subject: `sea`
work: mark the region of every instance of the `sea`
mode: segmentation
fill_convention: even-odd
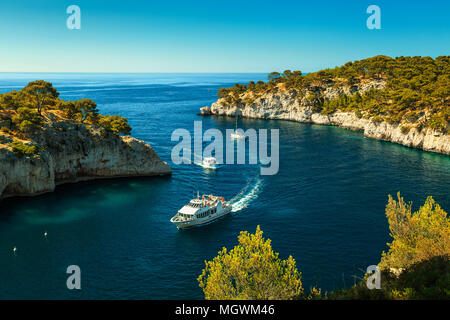
[[[63,99],[73,100],[87,98],[94,100],[102,114],[115,114],[128,118],[133,136],[152,145],[161,158],[170,164],[173,172],[171,176],[90,181],[58,186],[54,192],[32,197],[6,199],[0,202],[0,299],[204,299],[197,280],[207,260],[212,260],[223,247],[231,249],[238,244],[237,238],[241,231],[255,232],[258,224],[282,260],[292,255],[302,276],[303,286],[307,292],[313,285],[327,292],[349,287],[360,280],[368,266],[377,264],[391,239],[385,212],[388,195],[396,196],[398,191],[417,210],[430,195],[446,210],[450,210],[450,157],[408,148],[403,146],[364,137],[362,133],[334,127],[277,120],[239,119],[238,126],[243,129],[279,129],[279,171],[273,175],[261,175],[260,164],[224,164],[219,170],[208,170],[194,163],[174,164],[171,159],[171,151],[179,142],[170,138],[176,129],[184,129],[193,133],[195,121],[202,121],[203,130],[214,128],[224,132],[235,127],[235,119],[226,117],[199,117],[199,109],[214,102],[219,88],[266,79],[268,74],[120,74],[0,73],[0,93],[20,89],[30,81],[40,79],[52,82]],[[225,218],[206,226],[179,231],[169,219],[198,192],[223,196],[233,204],[233,212]],[[67,268],[74,265],[80,268],[81,288],[69,290]]]

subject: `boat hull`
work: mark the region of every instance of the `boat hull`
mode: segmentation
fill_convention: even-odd
[[[186,221],[173,221],[171,218],[171,222],[175,224],[175,225],[179,230],[184,229],[203,226],[211,223],[214,222],[219,219],[224,217],[230,213],[233,207],[229,206],[222,211],[222,212],[203,218]]]
[[[230,135],[231,139],[237,140],[244,139],[247,137],[244,135],[242,135],[234,133]]]
[[[206,169],[218,169],[219,167],[219,165],[217,164],[202,164],[202,167]]]

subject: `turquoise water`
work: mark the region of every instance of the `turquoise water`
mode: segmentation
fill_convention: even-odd
[[[152,144],[163,159],[171,164],[174,174],[170,177],[96,181],[60,186],[55,192],[32,198],[8,199],[0,203],[0,298],[51,298],[202,299],[202,294],[196,280],[204,265],[204,260],[213,258],[223,246],[231,248],[241,230],[254,231],[258,223],[282,258],[293,255],[303,276],[305,288],[316,285],[327,291],[350,286],[368,265],[377,264],[389,238],[384,211],[388,194],[399,192],[417,208],[431,194],[445,209],[450,210],[450,157],[418,151],[397,145],[366,138],[360,133],[337,128],[284,121],[270,121],[242,119],[239,124],[244,128],[278,128],[280,132],[280,170],[276,176],[260,176],[257,165],[226,165],[215,173],[194,165],[175,165],[170,162],[170,151],[176,143],[170,140],[172,131],[178,127],[192,131],[194,120],[203,120],[203,129],[216,128],[223,130],[234,127],[234,119],[215,117],[201,118],[196,115],[198,109],[215,101],[218,87],[266,78],[260,74],[161,75],[49,74],[0,74],[0,92],[18,89],[33,79],[51,80],[64,98],[75,99],[86,97],[96,101],[102,113],[119,114],[128,118],[133,128],[133,135]],[[202,228],[179,231],[169,222],[170,217],[191,198],[193,191],[198,189],[203,192],[220,194],[234,202],[236,210],[231,216]],[[73,264],[79,265],[82,273],[82,290],[69,291],[66,287],[66,267]],[[15,245],[18,249],[15,256],[12,250]],[[44,240],[43,232],[48,231],[48,237]]]

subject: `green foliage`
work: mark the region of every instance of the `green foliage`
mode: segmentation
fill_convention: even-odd
[[[99,115],[96,103],[93,101],[89,99],[82,99],[75,101],[75,107],[79,114],[81,119],[82,124],[83,123],[87,120],[95,124],[97,123]]]
[[[397,202],[390,195],[386,209],[386,214],[389,224],[390,234],[394,240],[389,244],[389,253],[383,252],[379,266],[381,270],[381,289],[367,289],[367,275],[353,287],[322,295],[321,290],[313,287],[308,295],[304,293],[301,281],[301,274],[297,271],[294,260],[290,257],[286,260],[280,260],[277,253],[273,252],[270,241],[262,238],[262,232],[258,226],[255,234],[241,232],[238,245],[229,251],[224,247],[212,261],[205,261],[205,267],[198,279],[206,299],[305,299],[313,300],[320,299],[394,300],[441,299],[450,299],[450,219],[431,196],[427,198],[424,205],[418,211],[413,213],[410,204],[406,204],[399,193]]]
[[[273,299],[294,299],[303,293],[301,276],[296,267],[295,261],[291,256],[286,260],[280,260],[272,248],[270,239],[264,240],[262,232],[258,226],[254,235],[244,231],[238,236],[239,244],[229,251],[224,247],[212,261],[205,262],[205,268],[197,280],[205,295],[205,299],[256,299],[260,300]]]
[[[411,204],[406,204],[399,193],[397,202],[390,195],[386,209],[386,214],[389,224],[390,234],[393,239],[388,245],[389,249],[388,253],[383,252],[379,266],[381,270],[381,289],[368,290],[366,282],[367,274],[364,280],[349,289],[337,291],[326,296],[327,299],[392,299],[396,300],[417,299],[450,299],[450,219],[447,214],[431,197],[427,198],[424,205],[416,212],[412,212]]]
[[[79,118],[81,117],[81,112],[78,105],[75,102],[71,101],[60,101],[58,105],[58,109],[59,109],[65,113],[67,118],[70,120],[75,121]]]
[[[341,299],[362,300],[420,300],[431,299],[435,300],[440,299],[450,300],[450,261],[449,256],[436,256],[411,265],[405,269],[397,276],[388,270],[382,270],[381,275],[381,289],[368,290],[365,279],[349,289],[341,290],[327,295],[325,298],[343,300]]]
[[[4,109],[6,110],[11,109],[16,110],[20,105],[19,101],[18,103],[17,91],[13,90],[13,91],[0,94],[0,109]]]
[[[2,127],[1,126],[0,131],[5,133],[10,134],[12,133],[10,129],[6,127]]]
[[[103,116],[99,114],[97,106],[95,102],[89,99],[82,99],[75,101],[65,101],[59,98],[59,94],[51,83],[41,80],[37,80],[31,82],[21,90],[0,94],[0,109],[8,111],[0,113],[1,120],[9,120],[11,128],[23,134],[30,134],[42,129],[43,124],[47,123],[51,124],[55,121],[68,120],[78,123],[89,123],[93,125],[98,125],[115,134],[129,134],[131,130],[126,118],[118,116]],[[230,90],[238,100],[240,94],[246,90],[246,85],[237,84]],[[49,112],[43,113],[48,109],[56,109],[60,112]]]
[[[115,134],[122,134],[129,135],[132,129],[129,125],[127,119],[117,115],[110,115],[112,116],[106,115],[108,116],[101,116],[98,124],[103,127],[107,130],[112,132]]]
[[[371,119],[374,123],[379,123],[383,121],[384,120],[383,117],[379,116],[376,116]]]
[[[403,134],[408,134],[410,130],[410,127],[408,126],[401,126],[400,129]]]
[[[331,69],[326,69],[304,75],[299,71],[286,70],[281,74],[277,72],[270,72],[267,83],[260,81],[248,85],[246,90],[256,93],[275,91],[282,82],[288,90],[304,91],[308,92],[315,91],[316,86],[329,86],[339,85],[348,86],[359,85],[370,80],[386,80],[386,87],[380,90],[372,89],[363,94],[357,92],[349,95],[342,95],[334,99],[328,100],[316,97],[313,101],[313,111],[325,114],[330,114],[338,110],[351,111],[362,113],[368,118],[375,117],[377,121],[387,121],[391,123],[401,123],[407,121],[413,123],[419,122],[421,117],[425,116],[426,120],[423,125],[444,133],[448,132],[450,120],[450,56],[441,56],[434,59],[427,57],[398,57],[394,59],[382,55],[347,63],[342,66]],[[236,95],[241,93],[222,87],[219,91],[219,97],[229,104],[235,104],[240,101]]]
[[[280,77],[280,73],[278,72],[271,72],[268,76],[268,80],[271,81],[275,79]]]
[[[429,127],[437,131],[439,131],[445,133],[447,132],[450,121],[450,108],[448,108],[439,113],[435,114],[431,116],[429,120],[427,122],[428,127]]]
[[[12,122],[19,131],[25,133],[30,133],[36,130],[41,126],[42,122],[42,118],[39,114],[37,110],[26,107],[21,107],[17,109],[17,115],[12,118]]]
[[[16,140],[11,143],[11,146],[13,151],[16,155],[20,157],[27,156],[32,156],[37,155],[39,154],[39,150],[37,146],[32,145],[28,145]]]
[[[38,113],[41,114],[44,109],[51,105],[56,105],[59,94],[56,89],[52,85],[52,83],[41,80],[37,80],[29,83],[28,82],[27,86],[21,91],[26,95],[33,101],[33,103],[37,108]]]
[[[393,239],[392,243],[388,243],[389,251],[382,253],[381,261],[379,265],[381,269],[398,268],[405,268],[413,264],[430,258],[436,256],[450,255],[450,217],[447,217],[447,213],[436,203],[431,196],[427,198],[424,205],[416,212],[412,212],[411,204],[406,204],[398,192],[398,201],[394,200],[390,195],[386,209],[386,215],[389,223],[390,235]]]
[[[242,102],[240,95],[246,91],[247,90],[247,86],[242,84],[236,83],[233,87],[229,88],[220,88],[218,92],[218,97],[224,99],[226,103],[231,104],[238,104]]]

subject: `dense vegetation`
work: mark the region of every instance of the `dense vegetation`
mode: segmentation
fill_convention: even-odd
[[[229,251],[224,247],[212,261],[205,262],[205,268],[198,279],[200,287],[204,289],[205,299],[291,299],[303,294],[301,275],[297,270],[295,261],[291,256],[286,260],[280,260],[277,253],[272,250],[270,239],[264,240],[262,232],[258,226],[254,235],[244,231],[238,236],[239,244]]]
[[[60,98],[57,90],[53,87],[51,83],[41,80],[37,80],[31,82],[21,90],[0,94],[0,116],[1,132],[13,136],[26,140],[31,138],[46,126],[51,126],[53,122],[64,121],[76,123],[83,123],[95,125],[115,134],[130,134],[131,128],[128,124],[127,119],[116,115],[111,116],[99,114],[97,106],[95,102],[89,99],[82,99],[75,101],[66,101]],[[19,156],[30,155],[38,153],[37,147],[31,145],[25,144],[17,140],[9,144],[12,150]]]
[[[416,212],[412,212],[411,203],[406,203],[399,193],[395,201],[390,195],[386,209],[386,215],[389,223],[390,235],[394,240],[388,244],[389,252],[383,252],[379,266],[381,270],[381,290],[368,290],[365,280],[349,289],[339,291],[328,296],[328,298],[363,299],[450,299],[450,218],[447,214],[431,197],[427,198],[424,205]]]
[[[392,243],[388,243],[389,251],[382,253],[382,258],[379,265],[381,269],[398,268],[405,268],[415,263],[437,256],[450,255],[450,217],[447,217],[447,213],[434,201],[432,197],[427,198],[424,205],[416,212],[412,212],[411,203],[407,204],[402,197],[398,194],[398,201],[394,200],[390,195],[386,209],[386,215],[389,223],[390,235],[393,239]]]
[[[262,232],[258,226],[255,236],[243,231],[239,237],[239,244],[229,251],[224,247],[212,261],[205,262],[206,266],[198,279],[206,299],[450,299],[450,216],[429,196],[423,206],[416,212],[412,212],[410,204],[405,203],[399,193],[397,202],[390,195],[386,209],[392,243],[388,243],[389,252],[383,252],[379,267],[381,271],[381,289],[368,289],[365,279],[351,288],[322,295],[320,289],[313,288],[307,296],[302,288],[301,275],[296,268],[295,261],[291,256],[286,260],[280,260],[277,253],[273,252],[270,242],[262,237]]]
[[[298,99],[306,99],[312,104],[315,111],[324,114],[331,114],[336,111],[355,111],[359,117],[370,118],[374,121],[385,121],[404,124],[405,132],[413,125],[420,130],[426,126],[445,133],[449,131],[450,115],[450,56],[441,56],[434,59],[427,57],[402,57],[392,58],[385,56],[376,56],[364,60],[349,62],[342,66],[331,69],[326,69],[305,75],[300,71],[285,70],[282,74],[275,72],[270,73],[267,81],[250,82],[246,85],[236,83],[232,88],[220,88],[217,95],[230,105],[251,104],[259,97],[266,93],[288,90],[295,92],[294,96]],[[328,86],[357,86],[371,80],[382,81],[386,82],[384,89],[372,89],[362,94],[357,92],[347,95],[343,93],[339,97],[329,100],[320,93]]]
[[[39,154],[39,150],[37,146],[33,145],[26,144],[20,141],[15,141],[11,142],[11,146],[13,151],[16,155],[20,157],[25,156],[30,156],[37,155]]]
[[[413,264],[406,268],[398,275],[396,275],[388,270],[381,270],[381,289],[368,290],[365,279],[349,289],[339,291],[328,294],[325,298],[330,299],[339,299],[390,300],[419,300],[431,299],[435,300],[442,299],[450,300],[450,267],[449,256],[436,256]]]

